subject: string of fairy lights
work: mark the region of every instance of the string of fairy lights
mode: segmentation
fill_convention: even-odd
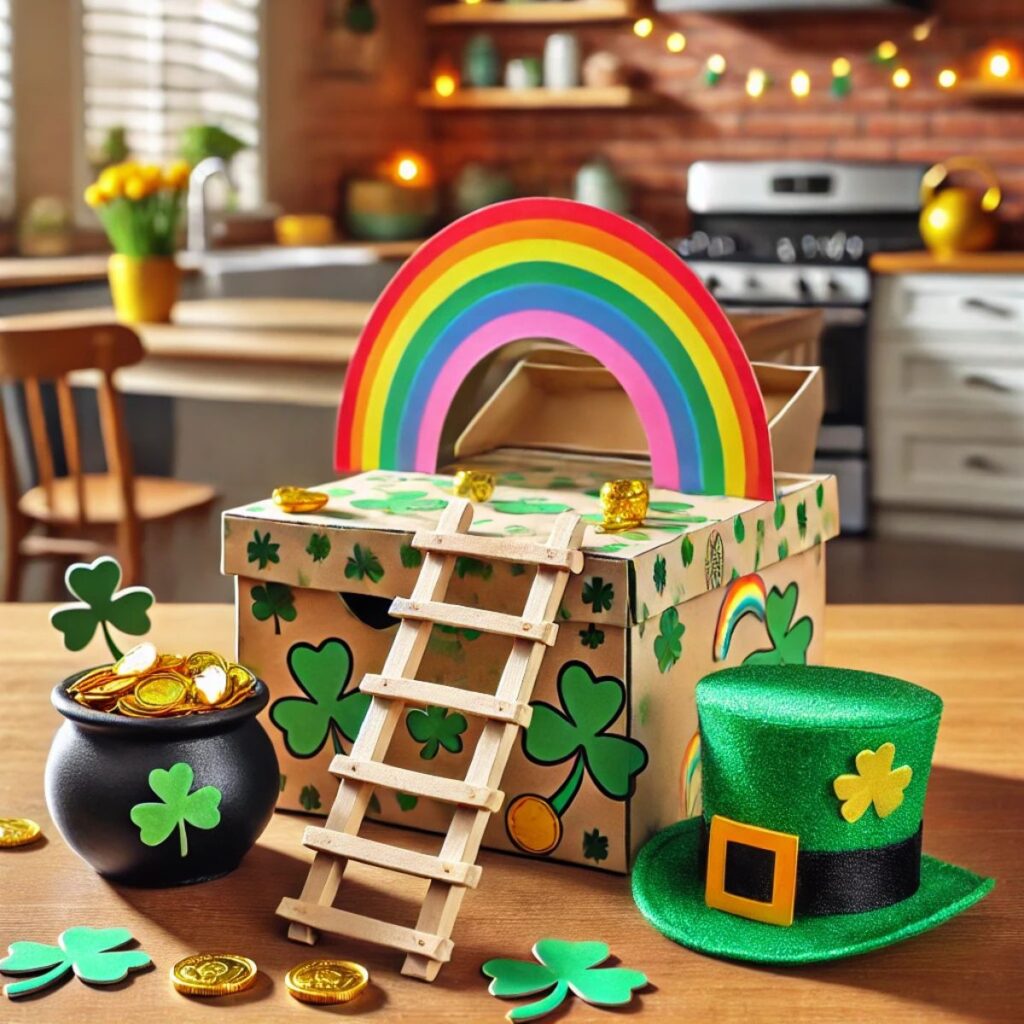
[[[905,40],[883,39],[871,50],[863,62],[877,74],[882,72],[893,89],[904,92],[915,84],[914,49],[932,38],[939,24],[938,16],[932,16],[913,26]],[[1006,46],[994,45],[982,54],[978,68],[980,76],[995,84],[1004,83],[1021,76],[1020,54]],[[689,43],[684,31],[661,32],[652,17],[640,17],[632,24],[632,31],[637,37],[658,42],[674,55],[687,51]],[[839,54],[831,61],[828,91],[835,97],[841,99],[851,94],[861,70],[849,56]],[[745,68],[744,89],[750,100],[757,100],[779,84],[775,75],[759,65]],[[702,79],[706,87],[715,88],[732,72],[732,65],[723,52],[714,52],[705,57]],[[817,86],[809,69],[797,67],[788,73],[787,88],[796,99],[806,99]],[[960,72],[954,66],[944,66],[935,73],[935,84],[945,92],[954,89],[960,81]]]

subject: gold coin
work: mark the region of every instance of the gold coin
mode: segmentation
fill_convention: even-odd
[[[274,489],[272,495],[273,502],[285,512],[291,514],[298,514],[315,512],[324,507],[329,501],[329,495],[323,492],[292,486],[282,486]]]
[[[256,981],[257,967],[254,961],[247,957],[235,954],[215,953],[199,953],[184,958],[173,965],[170,975],[171,983],[178,992],[189,996],[210,997],[238,993],[251,987]]]
[[[369,974],[365,967],[355,962],[326,959],[315,959],[298,964],[288,972],[285,979],[286,988],[293,997],[306,1003],[327,1004],[347,1002],[361,993],[368,986]]]
[[[194,677],[211,666],[215,666],[227,673],[228,663],[218,652],[208,651],[198,651],[189,655],[185,660],[185,670],[187,674]]]
[[[251,688],[255,682],[255,675],[245,667],[239,664],[231,663],[228,668],[228,677],[234,690],[245,689]]]
[[[134,691],[135,702],[144,709],[156,711],[164,711],[179,704],[189,695],[189,681],[178,673],[168,672],[153,673],[136,684]]]
[[[24,818],[0,818],[0,848],[12,848],[28,845],[38,840],[41,836],[40,826],[34,821]]]
[[[453,492],[456,496],[468,498],[475,502],[484,502],[490,499],[494,492],[496,483],[495,475],[488,472],[468,470],[458,470],[455,476],[453,488]]]
[[[126,675],[137,674],[147,671],[155,666],[158,661],[158,653],[154,644],[147,641],[137,645],[124,654],[113,666],[114,673],[118,675]]]
[[[603,516],[603,530],[607,532],[634,529],[643,523],[647,515],[649,504],[649,490],[645,481],[638,479],[609,481],[603,484],[600,491],[600,499]]]

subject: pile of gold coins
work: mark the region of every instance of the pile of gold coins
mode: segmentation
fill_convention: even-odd
[[[198,953],[183,958],[172,967],[170,977],[173,987],[181,994],[194,997],[216,997],[243,992],[255,984],[258,972],[257,965],[248,957],[231,953]],[[364,991],[369,982],[369,974],[362,965],[347,960],[313,959],[299,964],[288,972],[285,981],[288,992],[299,1001],[323,1005],[348,1002]]]
[[[600,500],[603,516],[601,532],[612,532],[635,529],[643,524],[648,512],[649,504],[649,488],[645,481],[640,479],[621,479],[604,483],[600,490]]]
[[[68,688],[68,693],[79,703],[94,710],[136,718],[173,717],[207,713],[237,706],[254,694],[255,676],[243,666],[229,662],[213,651],[198,651],[187,656],[159,653],[152,643],[144,642],[129,650],[116,663],[89,671]]]

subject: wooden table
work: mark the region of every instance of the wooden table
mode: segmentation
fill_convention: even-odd
[[[241,298],[185,300],[175,305],[172,323],[136,326],[148,355],[141,364],[119,370],[118,382],[122,392],[180,397],[336,407],[346,369],[373,304],[325,299]],[[732,314],[731,320],[752,359],[815,366],[822,319],[819,311],[802,310],[768,314]],[[45,329],[110,322],[116,318],[111,307],[27,314],[0,318],[0,329]],[[92,384],[94,377],[85,372],[74,379],[79,384]]]
[[[975,274],[973,273],[1018,275],[1024,273],[1024,251],[999,251],[958,253],[941,259],[926,249],[903,252],[878,252],[870,258],[870,269],[877,274],[938,273]]]
[[[498,1022],[512,1004],[489,997],[478,967],[491,956],[527,957],[537,938],[604,939],[624,964],[647,972],[651,982],[630,1011],[652,1021],[943,1021],[1020,1020],[1024,1006],[1024,863],[1024,745],[1024,611],[1016,607],[839,607],[826,613],[828,662],[898,674],[935,689],[947,702],[925,814],[926,851],[999,879],[991,897],[949,923],[909,942],[849,960],[790,970],[736,965],[694,954],[662,937],[636,912],[624,877],[485,852],[482,886],[468,894],[455,933],[455,957],[431,987],[399,976],[400,954],[334,938],[322,939],[317,951],[360,960],[370,968],[374,985],[358,1002],[322,1012],[389,1022]],[[68,672],[100,657],[99,647],[84,655],[61,654],[43,607],[28,605],[0,609],[0,695],[0,815],[28,815],[44,825],[46,844],[0,854],[0,948],[17,939],[53,942],[62,929],[79,924],[128,927],[157,965],[109,991],[91,989],[74,979],[29,1003],[0,1003],[0,1021],[208,1021],[223,1011],[233,1020],[283,1021],[318,1012],[294,1003],[284,990],[283,975],[311,951],[286,941],[284,923],[273,914],[281,895],[299,893],[310,857],[299,843],[306,817],[278,814],[238,871],[222,880],[184,889],[151,891],[111,887],[67,850],[46,813],[42,787],[43,762],[58,718],[47,701],[51,685]],[[248,953],[262,969],[256,988],[244,995],[203,1002],[180,998],[165,979],[172,962],[189,952],[217,948]],[[156,609],[153,637],[170,649],[233,648],[232,610],[226,606],[167,606]],[[398,884],[355,868],[352,875],[370,914],[405,907],[416,883]],[[615,1015],[577,1003],[551,1020],[611,1022]],[[370,834],[393,834],[379,826]]]

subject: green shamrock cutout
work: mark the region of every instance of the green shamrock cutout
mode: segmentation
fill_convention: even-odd
[[[692,564],[694,553],[694,546],[692,541],[689,536],[684,536],[681,545],[681,552],[684,568],[688,568]]]
[[[58,937],[58,946],[28,941],[13,942],[9,947],[9,955],[0,962],[0,972],[13,975],[34,974],[31,978],[5,985],[2,994],[11,999],[36,992],[55,983],[71,970],[83,982],[100,985],[114,984],[124,980],[130,972],[150,966],[152,962],[148,954],[140,950],[124,950],[120,948],[133,941],[131,933],[125,928],[100,929],[81,926],[67,929]]]
[[[416,512],[425,512],[441,510],[447,506],[447,499],[427,497],[428,491],[397,491],[382,499],[358,499],[351,502],[352,506],[362,510],[375,511],[379,510],[391,515],[398,515]]]
[[[599,629],[591,622],[585,630],[579,630],[579,636],[582,644],[590,649],[595,650],[605,641],[605,634],[603,630]]]
[[[807,506],[806,501],[801,501],[797,506],[796,513],[797,517],[798,531],[800,538],[805,539],[808,525]]]
[[[82,651],[93,638],[97,629],[101,629],[109,651],[116,661],[123,656],[109,632],[111,626],[123,633],[135,636],[145,635],[151,629],[148,611],[155,601],[152,592],[146,587],[131,587],[118,591],[123,572],[117,560],[109,556],[102,556],[91,563],[74,563],[65,573],[66,588],[80,601],[59,606],[50,612],[50,623],[63,634],[64,646],[71,651]]]
[[[322,806],[319,793],[316,787],[312,785],[307,785],[302,787],[299,797],[299,801],[303,808],[308,811],[313,811],[318,809]]]
[[[627,799],[635,785],[635,778],[647,766],[648,756],[644,747],[634,739],[607,733],[619,718],[625,705],[625,687],[619,679],[609,676],[595,678],[590,668],[582,662],[570,661],[560,670],[557,685],[561,708],[542,702],[532,702],[533,718],[523,737],[523,750],[529,760],[537,764],[551,765],[572,761],[568,775],[557,791],[549,798],[527,794],[510,801],[506,813],[506,828],[515,845],[530,853],[549,853],[557,846],[561,836],[561,818],[578,793],[587,774],[605,797],[619,801]],[[534,831],[538,822],[546,822],[547,830]],[[554,846],[542,837],[556,835]],[[527,804],[529,813],[521,814]]]
[[[379,560],[369,547],[363,547],[358,543],[354,545],[353,553],[347,560],[345,571],[346,578],[361,580],[368,577],[375,584],[380,582],[384,575],[384,570]]]
[[[429,760],[435,758],[441,747],[453,754],[461,753],[463,747],[461,735],[466,731],[468,724],[464,716],[456,712],[450,712],[445,707],[429,706],[424,709],[416,709],[409,711],[406,722],[409,733],[418,742],[423,744],[420,754],[421,758]]]
[[[492,563],[468,556],[460,556],[455,559],[454,574],[461,579],[468,576],[475,577],[485,580],[489,580],[493,574],[494,568]]]
[[[422,552],[408,544],[402,544],[400,548],[400,557],[401,563],[404,568],[417,568],[421,565],[423,558]]]
[[[543,998],[531,1003],[517,1006],[506,1015],[510,1021],[531,1020],[551,1012],[561,1005],[571,993],[594,1006],[622,1006],[631,1002],[634,991],[647,985],[647,976],[642,972],[622,967],[600,967],[611,955],[606,943],[593,941],[575,942],[544,938],[535,944],[532,951],[537,962],[508,959],[494,959],[482,964],[482,972],[492,979],[488,992],[502,999],[547,993]]]
[[[498,512],[511,515],[523,515],[538,514],[553,515],[569,510],[570,506],[563,503],[555,502],[542,498],[524,498],[512,500],[492,500],[489,504]]]
[[[614,587],[612,583],[605,583],[602,577],[593,577],[584,584],[582,592],[582,600],[584,604],[589,604],[595,613],[611,609],[614,598]]]
[[[180,856],[184,858],[188,853],[187,824],[203,830],[211,830],[221,822],[219,807],[222,796],[221,791],[210,784],[190,794],[194,778],[193,768],[185,762],[178,762],[169,769],[155,769],[149,773],[149,788],[159,797],[161,802],[140,803],[131,808],[130,819],[140,830],[140,838],[143,844],[152,847],[162,844],[178,828]]]
[[[314,533],[310,535],[305,551],[310,556],[314,562],[322,562],[329,556],[331,549],[331,541],[327,534]]]
[[[666,560],[661,556],[657,556],[655,560],[653,571],[653,580],[656,591],[659,595],[664,591],[667,580],[667,569]]]
[[[799,595],[798,583],[793,582],[783,592],[774,586],[767,595],[765,623],[773,648],[755,651],[744,659],[744,664],[765,665],[783,665],[806,664],[807,653],[813,634],[813,621],[808,617],[803,617],[793,624],[793,620]]]
[[[266,569],[269,563],[280,563],[280,558],[278,552],[280,545],[276,543],[272,543],[269,531],[261,536],[258,530],[254,530],[253,539],[247,546],[247,558],[250,563],[257,562],[261,570]]]
[[[659,621],[659,634],[654,641],[654,652],[658,662],[658,666],[661,673],[666,673],[677,663],[682,653],[682,640],[686,626],[679,621],[678,610],[674,607],[670,607],[663,612]]]
[[[292,622],[297,618],[297,611],[294,605],[294,594],[288,585],[275,582],[269,582],[251,587],[252,607],[252,615],[259,621],[265,621],[273,617],[275,628],[275,635],[281,634],[281,621]]]
[[[292,679],[307,696],[280,698],[270,708],[270,720],[282,731],[288,751],[295,757],[311,758],[321,750],[330,734],[335,754],[343,753],[342,739],[354,742],[372,698],[356,690],[345,692],[352,675],[351,651],[341,639],[330,638],[317,647],[307,643],[297,643],[288,652],[287,663]]]
[[[590,859],[598,863],[608,858],[608,837],[604,836],[596,826],[591,832],[583,831],[582,853],[585,859]]]

